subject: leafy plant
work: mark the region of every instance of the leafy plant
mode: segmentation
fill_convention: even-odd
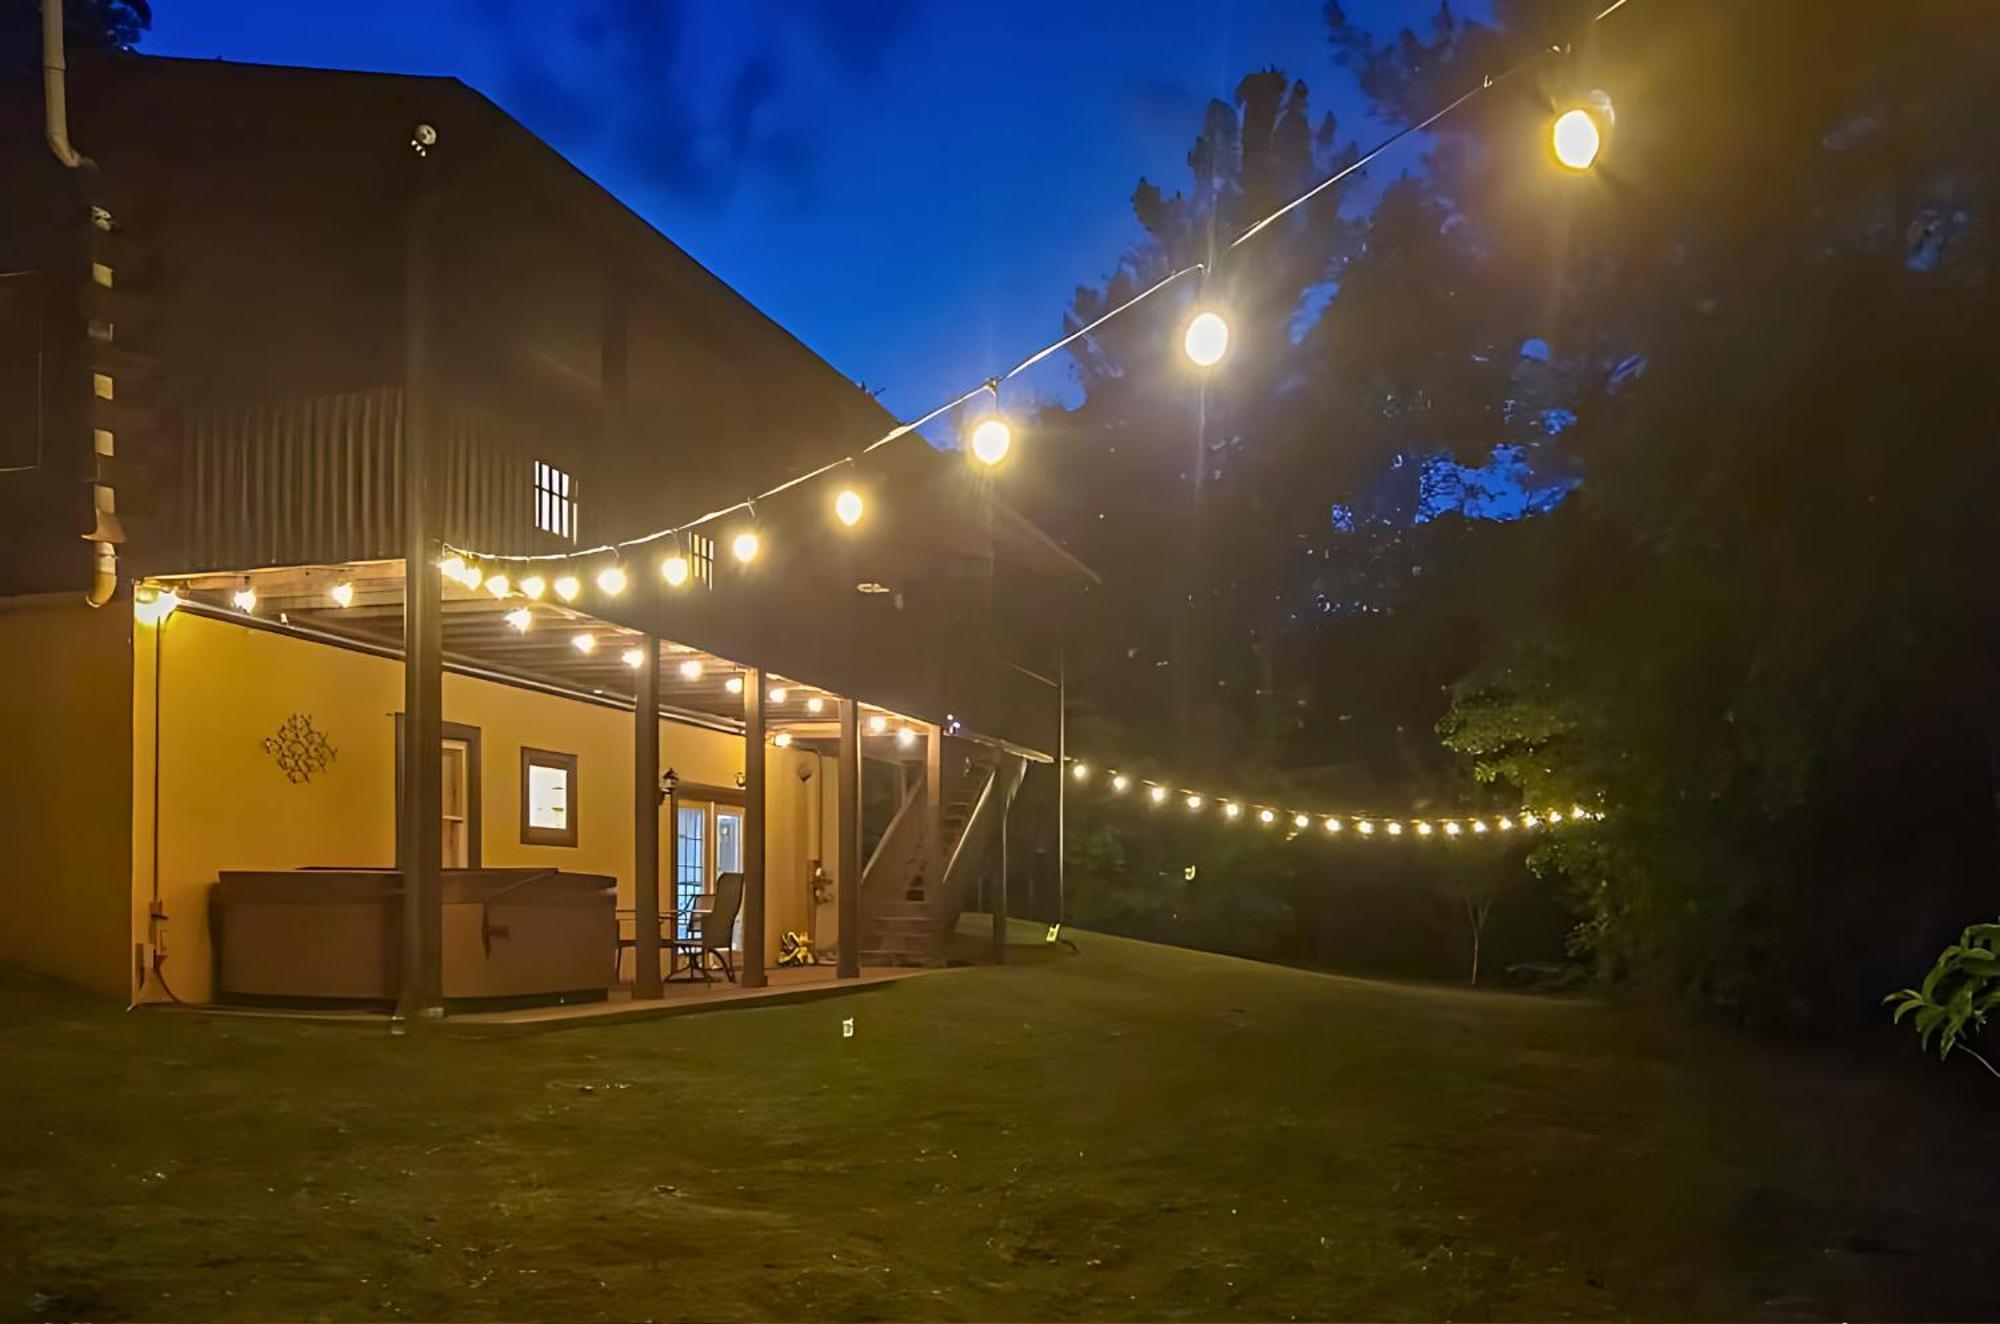
[[[1914,1012],[1912,1023],[1925,1049],[1936,1039],[1941,1060],[1956,1047],[1972,1055],[1992,1072],[1994,1066],[1963,1041],[1984,1027],[1989,1016],[2000,1010],[2000,923],[1981,923],[1965,927],[1958,941],[1945,949],[1919,987],[1899,990],[1883,1000],[1894,1007],[1893,1019],[1898,1023]]]

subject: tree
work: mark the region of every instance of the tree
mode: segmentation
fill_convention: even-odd
[[[150,0],[66,0],[63,17],[67,50],[131,50],[151,24]],[[24,71],[39,69],[42,61],[42,0],[0,0],[0,70]]]

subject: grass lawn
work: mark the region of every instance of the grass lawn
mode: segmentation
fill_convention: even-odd
[[[377,1029],[122,1011],[20,976],[0,980],[0,1315],[9,1318],[1315,1318],[1994,1316],[2000,1309],[1994,1175],[2000,1172],[2000,1095],[1915,1058],[1889,1075],[1743,1037],[1670,1029],[1605,1004],[1344,979],[1080,934],[1081,952],[940,974],[833,1000],[506,1037],[392,1037]]]

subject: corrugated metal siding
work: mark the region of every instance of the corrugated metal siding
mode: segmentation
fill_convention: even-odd
[[[182,543],[176,570],[222,570],[400,556],[402,507],[399,483],[404,404],[401,389],[390,387],[350,393],[204,409],[186,416],[178,502]],[[442,410],[436,437],[441,479],[439,531],[448,542],[484,548],[540,548],[551,542],[532,528],[533,437],[468,410]]]

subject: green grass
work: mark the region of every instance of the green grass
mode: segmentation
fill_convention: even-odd
[[[0,980],[0,1316],[11,1318],[1319,1318],[1990,1316],[2000,1305],[1993,1213],[2000,1111],[1928,1063],[1890,1077],[1737,1037],[1670,1030],[1604,1004],[1344,979],[1080,934],[1081,951],[908,981],[846,998],[510,1037],[391,1037],[382,1030],[120,1011],[34,980]]]

